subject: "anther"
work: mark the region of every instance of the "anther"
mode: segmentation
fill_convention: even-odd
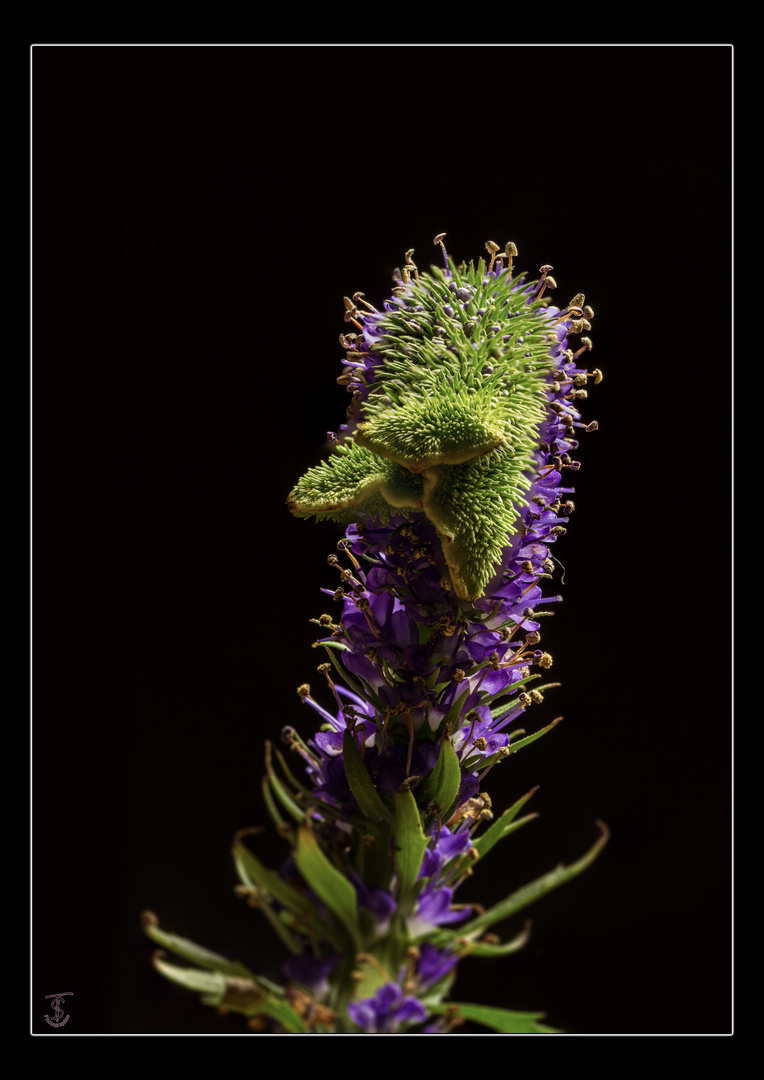
[[[590,338],[586,337],[581,337],[581,346],[573,355],[574,360],[580,356],[586,351],[591,350],[593,346]]]
[[[550,265],[546,264],[539,268],[539,271],[542,275],[540,282],[540,288],[538,293],[536,299],[541,299],[547,286],[551,289],[556,288],[556,281],[552,278],[548,276],[553,267]]]
[[[353,300],[359,300],[364,303],[366,307],[373,312],[377,313],[377,309],[364,298],[364,292],[357,291],[353,296]]]
[[[489,273],[492,269],[495,261],[496,255],[500,250],[499,245],[492,241],[487,241],[485,246],[490,256],[490,263],[488,269]]]

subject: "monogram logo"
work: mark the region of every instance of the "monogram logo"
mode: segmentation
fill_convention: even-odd
[[[51,999],[51,1006],[53,1013],[53,1019],[46,1014],[45,1017],[46,1022],[52,1027],[59,1028],[65,1025],[70,1017],[69,1013],[64,1016],[64,1010],[61,1004],[63,997],[68,996],[72,996],[73,992],[64,992],[64,993],[45,995],[46,999]]]

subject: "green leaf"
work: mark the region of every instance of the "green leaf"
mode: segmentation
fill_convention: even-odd
[[[576,862],[568,866],[561,865],[552,871],[523,887],[460,929],[460,937],[470,937],[475,934],[480,933],[492,925],[508,918],[546,894],[575,877],[591,864],[605,845],[609,836],[608,828],[601,822],[597,822],[601,832],[601,836],[587,853]]]
[[[438,730],[444,730],[453,729],[460,715],[463,704],[470,691],[469,682],[464,689],[456,698],[438,726]]]
[[[407,787],[401,787],[396,794],[395,838],[396,850],[396,859],[399,875],[399,906],[405,906],[411,899],[428,843],[423,831],[418,807],[413,794]]]
[[[556,727],[558,723],[562,721],[562,717],[558,717],[548,725],[531,735],[510,744],[508,749],[511,754],[535,741]]]
[[[222,1001],[226,987],[226,979],[220,972],[205,971],[194,968],[184,968],[165,962],[159,953],[154,955],[153,962],[156,969],[166,978],[187,989],[206,995],[205,1003],[217,1005]],[[264,997],[266,992],[261,991]]]
[[[461,770],[459,760],[450,739],[446,737],[443,741],[437,763],[425,780],[418,794],[420,803],[434,803],[436,812],[442,820],[446,820],[445,815],[457,798],[461,781]]]
[[[483,958],[496,958],[505,956],[515,953],[524,947],[530,936],[530,922],[527,922],[522,931],[508,942],[497,942],[477,941],[466,950],[465,955]]]
[[[538,788],[534,788],[525,795],[519,799],[502,814],[497,820],[492,823],[485,833],[473,842],[473,848],[477,851],[479,858],[483,858],[497,843],[512,831],[509,827],[513,822],[519,812]],[[531,816],[522,819],[526,821],[531,820]]]
[[[345,684],[359,696],[364,697],[364,691],[361,685],[343,666],[333,650],[324,642],[319,643],[324,647],[331,662]]]
[[[267,783],[273,790],[278,800],[282,806],[297,823],[301,822],[305,816],[305,810],[292,798],[291,794],[281,782],[272,769],[270,769],[264,784],[264,790]],[[266,793],[266,803],[268,804],[268,798]],[[271,816],[275,818],[272,811]]]
[[[271,1017],[292,1033],[306,1033],[306,1028],[298,1014],[282,996],[270,993],[252,978],[234,977],[225,977],[218,972],[203,971],[193,968],[184,968],[165,962],[158,953],[154,955],[153,962],[155,967],[165,978],[194,992],[202,994],[202,1003],[216,1007],[223,1011],[234,1011],[249,1017],[264,1015]]]
[[[249,849],[245,847],[239,838],[241,834],[235,839],[232,852],[241,881],[246,887],[263,889],[290,911],[301,916],[307,916],[309,921],[318,920],[315,905],[305,896],[290,886],[274,872],[265,868]]]
[[[431,1012],[458,1016],[478,1023],[502,1034],[518,1034],[559,1033],[558,1030],[538,1023],[546,1014],[542,1012],[517,1012],[481,1005],[461,1003],[442,1003],[431,1007]]]
[[[238,961],[231,961],[186,939],[162,930],[155,915],[151,912],[144,911],[141,918],[142,928],[148,937],[167,950],[204,968],[226,975],[254,978],[251,971]]]
[[[442,771],[435,800],[438,806],[442,819],[447,822],[455,808],[461,782],[461,770],[459,760],[455,750],[450,740],[446,738],[441,751]]]
[[[346,777],[351,790],[362,812],[371,820],[379,824],[391,825],[394,820],[393,815],[383,803],[364,764],[357,746],[355,737],[351,731],[346,729],[343,735],[343,759]]]
[[[249,1013],[250,1016],[265,1015],[276,1021],[290,1033],[301,1034],[308,1033],[303,1020],[286,1000],[269,997],[266,1002]]]
[[[356,891],[346,876],[333,865],[319,845],[313,830],[302,826],[298,831],[298,841],[294,856],[298,869],[308,885],[338,920],[339,924],[351,937],[355,948],[360,949],[358,914]]]

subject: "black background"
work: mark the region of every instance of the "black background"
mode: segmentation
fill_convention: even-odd
[[[260,796],[264,743],[289,722],[308,735],[313,724],[294,692],[300,682],[319,684],[312,618],[332,604],[318,589],[335,585],[325,561],[340,530],[292,519],[283,502],[299,474],[320,459],[326,430],[341,424],[348,398],[334,381],[340,370],[343,297],[359,289],[379,305],[409,247],[421,267],[439,257],[431,239],[441,231],[456,259],[479,257],[487,240],[516,242],[521,270],[552,263],[562,302],[582,290],[595,311],[591,363],[606,373],[584,408],[601,429],[581,440],[575,516],[555,552],[565,565],[564,598],[543,634],[561,684],[537,711],[537,724],[565,716],[556,732],[493,772],[489,790],[500,809],[537,783],[538,821],[503,843],[459,897],[489,903],[592,844],[600,817],[613,832],[605,853],[584,875],[532,908],[533,938],[517,957],[463,963],[454,998],[546,1012],[551,1024],[582,1035],[723,1034],[730,1031],[730,470],[731,48],[725,47],[355,46],[319,47],[37,47],[33,50],[34,530],[33,912],[32,1031],[52,1034],[241,1034],[242,1019],[220,1016],[154,973],[138,913],[151,908],[164,926],[277,979],[283,956],[262,916],[234,898],[230,842],[235,829],[269,824]],[[54,1033],[44,1022],[45,994],[71,990],[68,1026]],[[284,850],[269,830],[257,849],[273,866]]]

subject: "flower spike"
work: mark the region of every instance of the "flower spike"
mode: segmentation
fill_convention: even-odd
[[[574,506],[564,470],[576,471],[577,429],[596,430],[581,420],[579,404],[602,376],[578,366],[591,341],[569,348],[568,337],[587,327],[593,313],[580,293],[562,311],[546,298],[556,284],[545,264],[536,282],[512,276],[516,245],[485,244],[490,259],[456,267],[438,234],[445,269],[419,270],[409,249],[390,296],[378,311],[358,293],[344,300],[345,318],[356,330],[339,336],[345,363],[338,381],[352,394],[347,423],[329,434],[330,456],[298,481],[287,502],[295,516],[336,519],[346,525],[345,537],[328,557],[332,613],[313,618],[324,653],[319,693],[303,682],[296,692],[315,724],[303,735],[291,723],[281,731],[282,752],[266,742],[263,802],[290,854],[277,871],[265,867],[245,838],[261,830],[243,829],[234,837],[232,853],[239,882],[236,893],[266,918],[287,950],[283,986],[160,928],[156,916],[146,915],[143,929],[154,942],[187,962],[183,968],[158,956],[155,968],[169,980],[201,993],[203,1002],[243,1014],[253,1028],[289,1033],[447,1034],[468,1020],[503,1034],[554,1033],[539,1014],[448,1000],[461,958],[509,956],[524,945],[529,924],[502,943],[492,929],[581,872],[597,857],[607,839],[606,826],[586,853],[486,907],[475,887],[475,871],[495,847],[538,815],[520,814],[534,787],[501,814],[485,787],[495,767],[557,728],[560,717],[532,729],[527,724],[556,683],[545,681],[553,658],[540,647],[542,619],[560,598],[549,590],[555,567],[550,546],[564,535]]]

